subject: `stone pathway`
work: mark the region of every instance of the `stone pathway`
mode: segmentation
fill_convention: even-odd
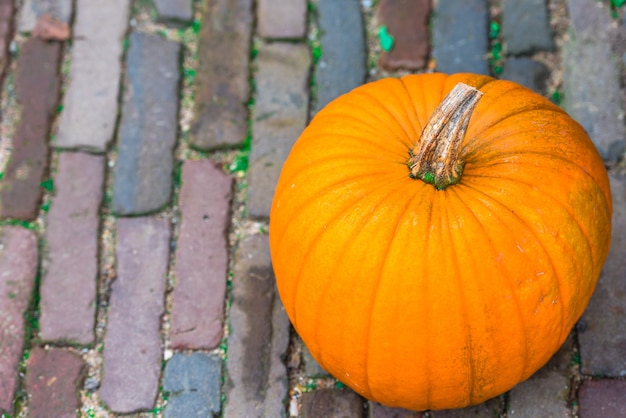
[[[338,417],[626,417],[626,186],[624,106],[626,74],[626,7],[614,0],[467,0],[376,0],[75,0],[0,0],[0,81],[2,85],[0,137],[0,417],[66,417]],[[416,413],[367,402],[335,380],[317,365],[291,328],[275,289],[267,237],[269,208],[276,180],[291,146],[312,115],[332,99],[365,82],[379,78],[432,70],[471,71],[519,81],[562,105],[588,130],[610,170],[614,207],[613,244],[597,290],[586,313],[561,350],[533,377],[500,397],[464,410]],[[49,32],[36,27],[51,23],[71,26],[71,38],[44,39]]]

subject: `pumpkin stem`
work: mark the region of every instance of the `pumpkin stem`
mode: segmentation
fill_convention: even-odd
[[[460,159],[460,151],[471,115],[483,93],[468,85],[459,82],[444,99],[430,117],[422,133],[418,142],[410,152],[409,166],[411,178],[418,178],[433,185],[440,190],[444,189],[449,185],[457,183],[461,177],[464,163]]]

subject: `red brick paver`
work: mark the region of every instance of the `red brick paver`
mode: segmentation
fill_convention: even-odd
[[[78,392],[82,386],[86,364],[80,356],[65,349],[59,348],[52,348],[48,350],[37,347],[31,351],[27,365],[26,384],[26,390],[30,398],[29,404],[30,418],[45,418],[49,417],[68,418],[76,417],[80,406],[80,399]]]
[[[4,226],[0,228],[0,412],[11,413],[18,382],[18,364],[22,356],[22,351],[24,344],[25,319],[24,315],[30,303],[37,270],[38,259],[37,238],[33,232],[19,227]]]
[[[579,390],[579,404],[580,402],[579,414],[580,418],[595,418],[622,417],[626,416],[626,381],[604,379],[584,382]]]
[[[303,395],[302,406],[302,418],[315,418],[319,417],[332,418],[361,418],[364,412],[363,401],[356,393],[348,389],[320,389],[312,392],[308,392]]]
[[[230,222],[230,207],[233,179],[209,161],[186,161],[182,168],[182,186],[179,198],[182,221],[177,243],[175,272],[176,282],[173,292],[173,301],[171,317],[171,337],[173,347],[177,349],[213,349],[219,344],[223,333],[224,302],[228,269],[228,244],[227,235]]]
[[[8,52],[9,44],[13,34],[14,18],[13,20],[14,12],[14,0],[0,0],[0,82],[2,82],[9,60]]]
[[[103,193],[104,157],[79,153],[66,153],[60,153],[57,173],[54,179],[55,191],[48,216],[48,225],[45,236],[46,240],[46,248],[41,286],[41,302],[40,335],[42,339],[49,341],[55,340],[86,345],[92,343],[94,338],[94,324],[96,313],[96,286],[98,269],[99,211]]]

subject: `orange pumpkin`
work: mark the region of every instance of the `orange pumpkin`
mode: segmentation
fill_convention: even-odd
[[[360,87],[332,102],[316,115],[294,146],[281,172],[270,215],[270,245],[279,293],[295,329],[321,366],[364,397],[386,404],[416,410],[456,408],[478,403],[507,391],[543,366],[561,345],[584,310],[594,290],[610,245],[611,201],[608,176],[599,155],[581,126],[548,100],[514,83],[471,74],[428,74],[381,80]],[[463,83],[483,92],[457,98],[436,109],[457,83]]]

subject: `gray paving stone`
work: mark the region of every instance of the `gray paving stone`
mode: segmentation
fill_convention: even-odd
[[[180,44],[164,39],[159,36],[136,32],[131,34],[127,60],[127,73],[119,135],[118,156],[115,168],[112,205],[114,212],[120,215],[142,214],[156,211],[168,203],[171,197],[173,168],[173,151],[176,141],[178,129],[178,101]]]
[[[35,418],[53,417],[68,418],[78,416],[80,404],[79,390],[81,390],[87,366],[84,360],[77,354],[63,348],[52,348],[48,350],[38,347],[34,347],[31,352],[27,364],[27,370],[25,382],[26,390],[29,396],[29,416]]]
[[[278,39],[297,39],[302,38],[306,35],[307,24],[306,20],[307,14],[307,0],[292,0],[288,1],[280,0],[258,0],[257,5],[257,32],[262,37]]]
[[[76,0],[76,15],[74,20],[69,84],[64,95],[63,108],[55,143],[57,147],[72,148],[82,148],[97,152],[104,152],[113,137],[118,113],[118,100],[121,71],[121,59],[123,51],[123,40],[126,34],[129,14],[129,0],[110,0],[104,1]]]
[[[253,115],[253,138],[251,148],[248,178],[249,184],[248,208],[250,216],[257,218],[268,218],[274,191],[283,164],[291,148],[307,124],[308,98],[307,82],[310,63],[310,52],[305,44],[273,43],[264,45],[259,50],[256,62],[258,68],[256,76],[257,95]]]
[[[224,418],[255,417],[284,417],[286,413],[287,383],[287,369],[281,358],[288,351],[290,324],[276,290],[271,262],[267,236],[255,235],[244,238],[236,252],[230,313],[230,333],[228,341],[227,380],[223,386],[226,398]]]
[[[187,22],[193,20],[193,0],[154,0],[154,2],[159,18],[163,20],[177,20]]]
[[[316,66],[314,77],[316,88],[315,112],[337,97],[364,83],[366,75],[366,48],[364,36],[363,19],[358,0],[318,0],[317,5],[322,54]]]
[[[195,120],[191,129],[190,144],[194,147],[205,150],[240,145],[246,139],[248,111],[246,105],[250,97],[249,74],[250,43],[253,18],[252,10],[253,0],[215,0],[208,2],[201,27],[198,51],[198,67],[195,90],[196,107]]]
[[[546,0],[503,0],[503,9],[502,34],[507,52],[514,55],[523,54],[530,54],[537,51],[553,50],[554,44],[549,25],[549,18],[547,10]]]
[[[610,29],[612,22],[608,8],[602,3],[591,0],[567,0],[570,19],[570,35],[563,47],[563,75],[564,109],[585,128],[604,160],[617,160],[622,154],[626,146],[626,131],[624,125],[624,109],[620,89],[620,79],[618,59],[611,50],[610,37]]]
[[[315,418],[319,417],[332,418],[359,418],[363,417],[364,411],[364,399],[348,388],[342,389],[320,389],[302,394],[302,407],[301,414],[302,418]]]
[[[436,62],[436,70],[446,73],[469,72],[484,74],[489,74],[489,69],[486,59],[488,48],[488,0],[467,0],[460,2],[456,0],[439,0],[435,8],[432,21],[432,55]]]
[[[45,234],[45,255],[42,266],[43,271],[40,291],[41,295],[40,308],[40,335],[43,340],[67,342],[84,345],[91,344],[94,339],[94,325],[96,312],[96,290],[98,270],[99,208],[102,198],[105,157],[79,153],[64,152],[59,156],[58,169],[54,179],[55,189],[47,219],[47,226]]]
[[[452,409],[437,411],[431,411],[430,414],[432,418],[471,418],[477,417],[486,418],[499,418],[503,415],[504,405],[503,398],[499,397],[497,398],[493,398],[481,404],[459,409]]]
[[[221,393],[222,365],[223,361],[218,355],[197,352],[189,354],[176,353],[166,364],[164,372],[163,389],[168,395],[168,401],[164,413],[165,418],[209,417],[219,415],[221,407],[220,399]]]
[[[18,365],[22,357],[25,335],[25,325],[24,314],[29,306],[37,272],[38,257],[37,238],[34,232],[20,227],[4,226],[0,228],[0,413],[12,414],[14,397],[17,389],[19,376]]]
[[[550,75],[550,71],[544,63],[525,57],[511,58],[507,59],[504,65],[503,71],[500,77],[501,79],[513,81],[531,89],[541,94],[546,94],[546,89],[547,81]]]
[[[370,401],[369,403],[368,414],[369,412],[368,418],[422,418],[424,414],[421,412],[410,411],[405,409],[388,407],[375,402]]]
[[[602,379],[589,381],[584,382],[579,390],[579,414],[580,418],[595,418],[622,417],[626,416],[626,381]]]
[[[173,301],[171,315],[171,328],[170,335],[174,349],[213,349],[219,344],[223,333],[224,303],[228,270],[228,233],[230,222],[230,205],[233,183],[233,179],[210,161],[206,160],[185,161],[182,168],[182,185],[179,198],[179,203],[182,219],[177,245],[175,270],[176,284],[172,293]]]
[[[0,218],[12,218],[29,221],[33,220],[37,217],[42,194],[41,183],[47,170],[49,154],[48,137],[53,114],[56,108],[59,94],[59,82],[58,71],[61,53],[61,45],[57,42],[45,42],[36,38],[30,38],[22,45],[17,62],[16,83],[17,99],[22,108],[18,125],[12,143],[11,157],[4,172],[4,176],[0,182]]]
[[[0,0],[0,82],[2,82],[5,72],[10,60],[9,51],[9,45],[13,36],[14,16],[15,9],[13,0]]]
[[[162,353],[160,327],[161,316],[164,312],[164,294],[169,257],[170,239],[170,227],[167,220],[144,217],[124,218],[118,220],[116,252],[117,268],[117,277],[112,285],[108,315],[107,331],[104,340],[104,373],[100,391],[101,400],[114,412],[123,413],[152,409],[156,399],[161,368]]]
[[[321,367],[317,361],[313,358],[309,351],[307,347],[303,345],[302,350],[302,360],[304,367],[304,372],[306,376],[311,377],[328,377],[329,373]]]
[[[20,9],[18,21],[18,30],[21,32],[31,32],[35,28],[38,18],[44,15],[48,15],[64,23],[69,24],[72,13],[72,0],[24,0]]]
[[[626,180],[610,176],[613,201],[612,236],[611,247],[596,289],[586,310],[578,324],[580,351],[582,365],[581,369],[583,373],[594,376],[599,375],[615,377],[626,377],[626,283],[624,279],[626,275]]]

